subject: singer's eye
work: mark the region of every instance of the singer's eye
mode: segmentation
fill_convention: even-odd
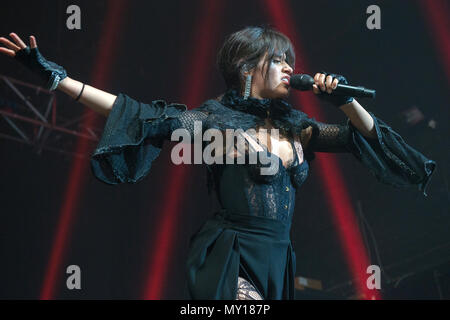
[[[281,60],[275,59],[271,60],[275,63],[281,63]]]

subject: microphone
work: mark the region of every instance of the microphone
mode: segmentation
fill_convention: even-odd
[[[345,95],[355,97],[364,97],[375,98],[376,92],[375,90],[367,89],[363,87],[359,86],[357,87],[338,83],[337,87],[333,90],[331,94],[340,95]],[[295,74],[290,79],[290,86],[295,89],[302,91],[312,90],[313,89],[312,85],[315,83],[313,78],[306,74]]]

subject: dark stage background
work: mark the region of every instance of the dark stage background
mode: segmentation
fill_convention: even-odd
[[[391,126],[412,146],[438,163],[425,197],[416,189],[397,189],[381,184],[349,154],[338,154],[336,158],[358,218],[370,261],[383,268],[381,297],[385,299],[437,299],[450,297],[449,174],[449,57],[443,55],[440,45],[424,7],[428,1],[282,1],[294,21],[297,34],[305,56],[299,58],[297,73],[301,73],[302,61],[308,61],[308,69],[315,73],[324,70],[345,75],[350,83],[377,89],[376,100],[358,99],[361,104]],[[65,241],[55,268],[52,293],[46,296],[44,287],[48,282],[50,262],[55,246],[62,211],[68,200],[67,190],[74,182],[70,173],[73,168],[76,140],[61,132],[51,131],[49,136],[68,154],[45,149],[38,153],[36,147],[6,138],[0,138],[0,299],[141,299],[147,297],[162,299],[180,299],[185,297],[184,267],[189,239],[211,213],[211,206],[216,206],[215,199],[207,200],[205,166],[188,166],[189,174],[183,176],[181,189],[173,191],[166,180],[174,166],[169,160],[170,150],[168,142],[145,180],[133,185],[108,186],[96,180],[87,165],[79,174],[82,178],[76,199],[68,229],[62,231]],[[41,51],[48,59],[64,66],[71,78],[88,83],[115,94],[122,92],[144,103],[160,98],[170,102],[192,103],[187,107],[193,108],[223,92],[225,86],[215,65],[215,55],[225,36],[245,26],[270,23],[265,1],[193,1],[129,1],[118,4],[113,1],[65,1],[4,1],[0,10],[0,35],[5,36],[14,31],[28,43],[28,35],[35,35]],[[352,278],[314,161],[309,178],[298,194],[292,236],[297,258],[297,275],[322,281],[323,290],[299,291],[299,298],[347,299],[356,296]],[[169,228],[168,240],[158,243],[158,234],[167,204],[161,202],[182,197],[174,228]],[[39,86],[38,79],[6,56],[0,56],[0,74]],[[82,116],[86,108],[57,91],[58,117],[68,120]],[[79,265],[82,273],[82,289],[67,290],[66,267],[70,265]],[[1,81],[0,109],[6,110],[15,101],[19,107],[13,110],[19,114],[23,103]],[[68,30],[66,7],[76,3],[81,9],[81,30]],[[381,30],[368,30],[366,8],[374,3],[381,8]],[[322,122],[343,123],[346,115],[325,103],[321,103]],[[415,125],[407,124],[401,113],[416,106],[425,117]],[[206,74],[194,99],[184,100],[198,73]],[[24,88],[40,111],[45,112],[44,95]],[[0,119],[0,132],[18,137],[3,115]],[[108,13],[115,4],[120,10],[111,26],[105,27]],[[154,284],[153,277],[161,278],[162,289],[152,295],[146,295]],[[98,80],[99,64],[106,63],[102,54],[108,56],[105,77]],[[101,132],[106,118],[97,116],[96,129]],[[201,22],[210,18],[215,28],[203,28]],[[448,1],[437,1],[442,7],[449,8]],[[21,127],[31,126],[19,120],[13,120]],[[449,30],[447,18],[442,29]],[[201,46],[207,36],[208,46]],[[102,46],[110,48],[102,53]]]

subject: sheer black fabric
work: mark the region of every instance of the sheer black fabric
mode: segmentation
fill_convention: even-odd
[[[333,152],[331,153],[349,152],[348,145],[349,147],[351,134],[349,126],[334,124],[327,124],[319,122],[315,123],[317,129],[315,133],[312,137],[309,143],[309,149],[314,152]]]
[[[169,119],[169,124],[165,126],[165,131],[164,133],[167,139],[169,139],[171,134],[174,130],[182,128],[189,132],[189,136],[194,137],[195,134],[194,129],[195,122],[199,123],[202,127],[204,122],[208,116],[206,113],[199,111],[193,110],[189,110],[180,114],[177,118]]]

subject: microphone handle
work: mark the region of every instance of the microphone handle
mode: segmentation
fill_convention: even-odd
[[[369,89],[359,86],[357,87],[348,85],[340,84],[338,82],[338,84],[335,90],[333,90],[333,94],[346,95],[356,97],[364,97],[375,98],[376,92],[375,90]]]

